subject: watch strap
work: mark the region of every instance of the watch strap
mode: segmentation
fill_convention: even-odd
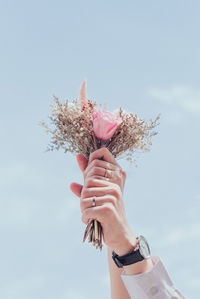
[[[140,261],[144,260],[144,258],[141,254],[139,249],[133,251],[132,252],[127,254],[123,256],[118,256],[113,250],[112,255],[112,257],[117,266],[121,268],[124,266],[125,266],[136,263]]]

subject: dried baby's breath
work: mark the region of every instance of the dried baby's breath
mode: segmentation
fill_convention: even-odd
[[[89,158],[90,153],[99,148],[99,142],[93,132],[93,119],[92,114],[94,111],[97,104],[98,103],[88,100],[87,108],[82,108],[80,102],[76,99],[69,103],[68,100],[64,103],[60,102],[57,97],[54,96],[55,104],[50,104],[53,110],[52,114],[49,118],[54,128],[51,128],[44,122],[39,123],[46,129],[46,132],[51,134],[51,143],[47,146],[47,151],[57,150],[63,147],[65,154],[66,152],[77,153],[82,153],[87,158]],[[135,162],[134,155],[135,151],[143,151],[141,152],[149,151],[152,144],[152,137],[158,133],[153,130],[157,126],[160,115],[157,116],[155,120],[148,123],[144,120],[139,118],[135,113],[128,113],[119,108],[119,114],[123,121],[122,123],[113,136],[107,143],[107,147],[114,156],[115,158],[124,157],[131,162]]]

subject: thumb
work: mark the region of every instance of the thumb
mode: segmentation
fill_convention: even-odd
[[[81,194],[83,186],[77,183],[71,183],[70,188],[71,190],[76,196],[81,197]]]
[[[85,169],[86,169],[88,164],[88,160],[86,158],[83,154],[79,154],[76,156],[79,167],[83,173]],[[81,193],[82,191],[83,185],[76,183],[71,183],[70,188],[71,190],[76,196],[81,197]]]

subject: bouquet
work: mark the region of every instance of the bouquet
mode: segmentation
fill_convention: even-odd
[[[107,147],[115,158],[124,157],[131,162],[135,162],[134,153],[139,150],[144,152],[149,151],[152,144],[152,137],[159,133],[152,130],[158,125],[159,115],[148,123],[143,119],[139,118],[137,114],[131,112],[127,112],[120,108],[115,112],[111,112],[101,105],[94,101],[88,99],[86,89],[86,80],[83,80],[80,90],[80,95],[79,100],[75,99],[70,102],[67,99],[65,103],[61,103],[54,95],[55,103],[50,105],[53,109],[52,115],[48,116],[54,128],[49,127],[45,122],[39,122],[46,130],[46,132],[51,134],[51,141],[47,148],[47,151],[58,150],[63,147],[64,152],[81,153],[88,159],[92,152],[102,147]],[[83,239],[84,243],[88,236],[88,242],[92,242],[92,244],[101,250],[102,248],[103,230],[100,222],[95,219],[91,219],[87,225]]]

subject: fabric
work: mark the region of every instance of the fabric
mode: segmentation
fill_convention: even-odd
[[[186,299],[175,287],[168,274],[161,259],[157,256],[151,256],[151,258],[154,263],[154,265],[152,269],[146,272],[139,274],[134,275],[126,274],[125,270],[121,273],[121,277],[124,284],[131,298],[132,299]]]

